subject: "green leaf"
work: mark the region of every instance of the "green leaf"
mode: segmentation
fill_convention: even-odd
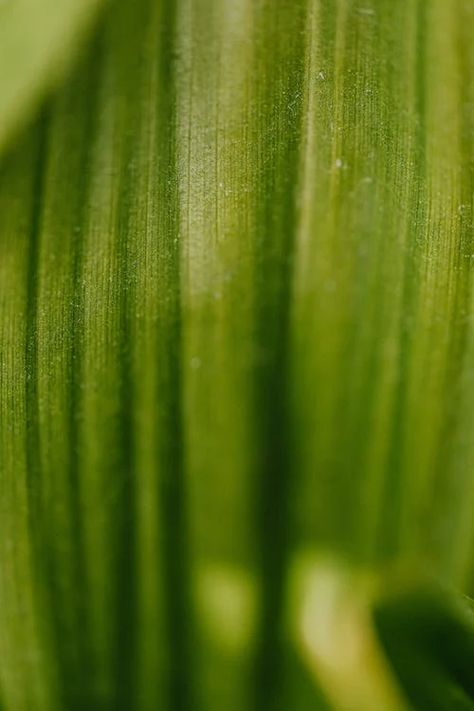
[[[80,709],[324,709],[333,702],[333,684],[312,676],[286,623],[290,571],[306,550],[324,551],[373,577],[387,563],[423,570],[461,591],[472,591],[474,498],[472,229],[474,60],[472,3],[464,0],[338,0],[114,0],[72,74],[3,158],[0,177],[0,703],[9,711]],[[387,666],[411,636],[392,634],[391,614],[382,612],[370,629],[377,651],[374,667],[360,668],[363,699],[396,699],[413,685],[393,661],[399,684]],[[343,596],[351,620],[361,598],[349,579]],[[419,604],[411,599],[400,618],[419,630]],[[50,54],[33,78],[52,82]],[[71,10],[69,32],[57,31],[65,54],[73,28]],[[338,611],[338,592],[329,586],[329,608]],[[37,27],[34,40],[54,49]],[[342,652],[338,679],[346,681]],[[363,593],[365,621],[371,609]]]
[[[295,249],[292,314],[294,396],[292,401],[299,477],[295,490],[297,516],[302,536],[309,542],[322,538],[358,559],[373,560],[408,554],[464,587],[472,580],[474,438],[472,434],[473,295],[472,278],[473,97],[471,23],[473,7],[469,2],[407,2],[339,3],[336,17],[327,2],[313,4],[300,220]]]
[[[102,3],[102,0],[61,0],[60,4],[52,0],[3,0],[0,5],[0,149],[4,147],[5,143],[19,126],[23,126],[47,89],[51,88],[64,73],[65,67],[69,65],[81,37]]]
[[[450,591],[428,580],[421,581],[416,572],[386,571],[380,576],[366,570],[357,571],[329,557],[307,553],[292,569],[289,619],[296,646],[306,666],[323,687],[335,709],[374,711],[381,709],[400,711],[411,709],[443,711],[474,708],[472,669],[474,662],[474,618],[467,604]]]
[[[375,606],[375,620],[380,636],[394,669],[414,708],[438,711],[453,709],[474,709],[474,686],[472,672],[474,661],[474,616],[466,603],[443,593],[441,589],[419,586],[415,588],[412,584],[407,590],[399,587],[382,596]]]

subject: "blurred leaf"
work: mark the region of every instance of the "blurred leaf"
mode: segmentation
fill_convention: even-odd
[[[377,629],[391,663],[413,707],[422,711],[474,710],[474,616],[466,603],[446,594],[434,587],[412,585],[405,589],[399,585],[395,590],[386,592],[376,603],[374,613]]]
[[[323,687],[335,709],[346,711],[408,710],[433,711],[465,710],[474,709],[474,687],[472,675],[474,664],[474,617],[465,601],[431,581],[420,581],[416,571],[378,574],[353,569],[332,558],[307,554],[299,559],[292,568],[289,619],[295,644],[308,669]]]
[[[339,711],[375,711],[382,709],[389,711],[406,711],[408,707],[406,700],[393,676],[389,661],[385,656],[372,621],[372,606],[377,590],[377,580],[374,575],[356,573],[332,558],[325,559],[308,553],[294,562],[291,578],[289,620],[295,645],[306,666],[322,687],[333,707]]]
[[[57,3],[53,0],[1,0],[0,7],[0,148],[1,150],[13,131],[23,126],[47,89],[52,87],[64,73],[64,68],[70,64],[71,58],[78,46],[78,42],[103,0],[61,0]]]

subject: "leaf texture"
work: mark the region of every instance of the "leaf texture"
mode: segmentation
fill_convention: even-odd
[[[364,569],[398,563],[427,571],[460,591],[473,591],[474,353],[472,263],[474,56],[472,46],[473,6],[469,0],[338,0],[114,0],[64,86],[46,103],[36,124],[4,153],[0,179],[0,509],[0,701],[8,711],[71,709],[331,709],[299,651],[287,623],[293,561],[308,551],[327,551]],[[373,709],[384,688],[374,680]]]

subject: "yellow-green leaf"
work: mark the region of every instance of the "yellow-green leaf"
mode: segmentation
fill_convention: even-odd
[[[46,89],[50,89],[61,77],[78,47],[78,43],[101,4],[102,0],[26,0],[3,0],[0,4],[0,150],[12,133],[24,124],[44,94]]]

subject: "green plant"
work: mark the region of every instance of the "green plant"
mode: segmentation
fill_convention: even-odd
[[[461,597],[473,591],[474,452],[473,207],[474,82],[473,3],[469,0],[113,0],[101,10],[99,0],[54,4],[49,0],[24,0],[0,4],[0,401],[0,706],[8,711],[71,709],[351,709],[472,709],[473,619]]]

